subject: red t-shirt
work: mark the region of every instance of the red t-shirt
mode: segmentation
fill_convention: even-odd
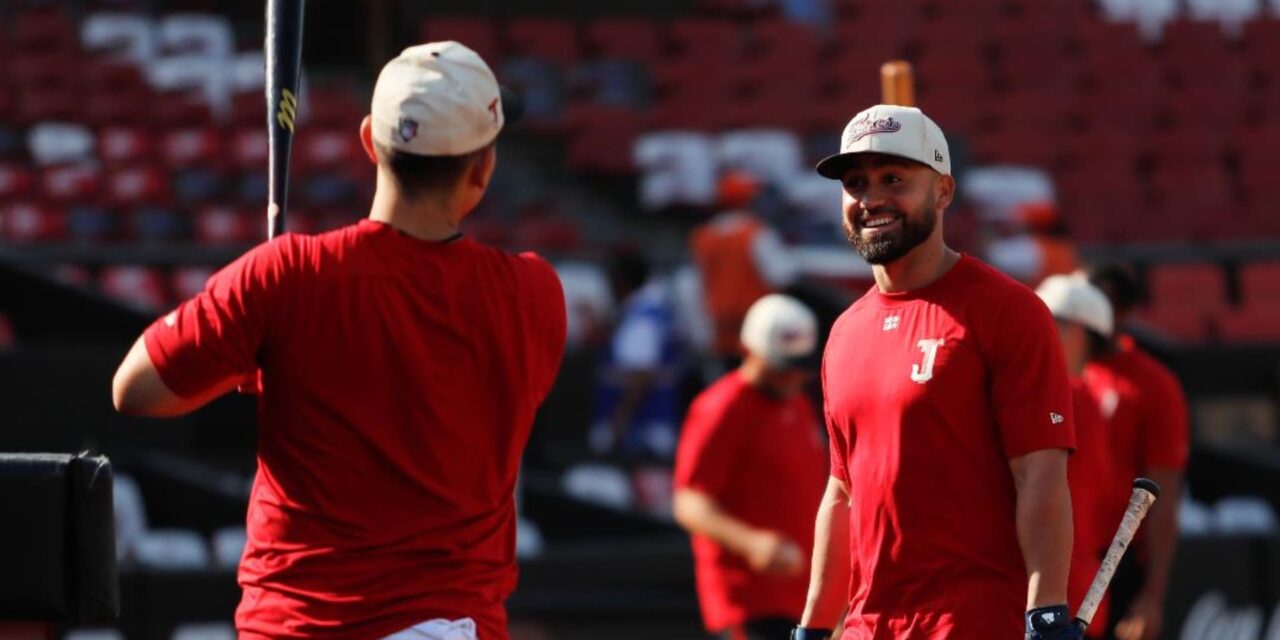
[[[1062,348],[1050,312],[1031,290],[967,255],[942,277],[920,290],[886,295],[874,287],[839,318],[829,337],[822,369],[831,446],[831,475],[846,482],[851,498],[850,532],[851,560],[860,577],[851,583],[851,597],[843,640],[885,639],[1012,640],[1023,638],[1027,577],[1016,529],[1016,494],[1009,460],[1037,450],[1074,447],[1072,400]]]
[[[1083,378],[1106,423],[1114,470],[1114,489],[1108,492],[1107,513],[1111,514],[1106,526],[1113,532],[1118,527],[1130,496],[1132,480],[1156,468],[1181,471],[1186,467],[1189,450],[1189,430],[1187,404],[1180,383],[1167,368],[1128,340],[1121,338],[1118,352],[1088,363]],[[1143,529],[1139,529],[1137,540],[1144,540]]]
[[[1101,563],[1101,559],[1113,537],[1114,529],[1110,527],[1111,519],[1106,510],[1109,505],[1108,497],[1115,484],[1108,436],[1104,422],[1095,402],[1081,379],[1072,379],[1072,390],[1077,444],[1076,453],[1069,459],[1068,473],[1073,511],[1074,541],[1068,587],[1068,601],[1071,612],[1076,612]],[[1105,597],[1093,619],[1102,621],[1107,620]],[[1091,626],[1091,631],[1100,638],[1105,624]]]
[[[776,531],[792,539],[805,552],[805,567],[812,552],[814,518],[825,487],[827,464],[820,423],[807,398],[802,394],[785,400],[773,399],[747,383],[739,373],[733,371],[702,392],[689,408],[676,456],[675,487],[693,489],[708,495],[730,515],[754,527]],[[695,535],[692,539],[699,598],[706,628],[714,632],[757,618],[780,617],[799,619],[804,606],[808,582],[808,571],[795,576],[764,575],[753,572],[742,558],[706,537]]]
[[[506,639],[504,601],[516,584],[514,489],[519,462],[536,409],[551,387],[561,359],[566,329],[564,300],[556,273],[534,254],[510,255],[463,238],[444,244],[417,240],[381,223],[366,221],[320,236],[287,235],[257,247],[210,278],[206,290],[151,326],[144,334],[148,353],[168,388],[185,397],[230,378],[260,373],[258,468],[247,514],[248,544],[238,575],[244,592],[236,617],[241,638],[379,638],[435,617],[476,619],[481,640]]]

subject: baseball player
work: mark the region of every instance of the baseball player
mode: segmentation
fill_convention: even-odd
[[[705,627],[725,640],[763,640],[782,637],[796,624],[804,604],[807,566],[813,536],[812,517],[823,491],[826,457],[817,416],[803,391],[812,369],[804,363],[816,349],[817,333],[815,315],[796,299],[773,293],[753,303],[744,319],[740,338],[747,354],[741,367],[718,380],[696,398],[688,413],[677,452],[675,478],[675,517],[692,535],[698,593]]]
[[[1160,637],[1165,596],[1178,538],[1177,516],[1182,480],[1189,454],[1189,429],[1187,403],[1179,381],[1169,369],[1136,345],[1130,336],[1117,333],[1105,354],[1087,365],[1084,378],[1107,423],[1115,470],[1127,477],[1144,476],[1156,481],[1162,489],[1162,497],[1152,508],[1130,554],[1126,554],[1112,584],[1113,635],[1120,640],[1153,640]],[[1127,270],[1117,265],[1103,265],[1091,270],[1088,278],[1109,297],[1115,311],[1117,327],[1123,326],[1126,316],[1140,298],[1138,283]],[[1121,490],[1111,495],[1111,527],[1113,531],[1124,511],[1128,491]]]
[[[243,596],[235,618],[240,638],[400,638],[501,640],[507,638],[504,602],[516,583],[514,490],[518,464],[536,409],[551,387],[563,352],[566,324],[563,294],[553,268],[533,254],[510,255],[482,245],[460,233],[459,224],[484,196],[497,161],[495,143],[505,121],[496,78],[477,53],[455,42],[435,42],[406,49],[382,69],[359,137],[377,169],[377,185],[368,220],[319,236],[286,235],[257,247],[213,276],[204,291],[150,326],[129,352],[114,378],[114,404],[122,413],[174,417],[194,410],[250,379],[260,394],[258,468],[247,513],[248,544],[238,572]]]
[[[1126,486],[1132,478],[1121,478],[1114,475],[1109,436],[1100,411],[1082,377],[1086,363],[1107,353],[1114,322],[1111,306],[1106,296],[1081,276],[1054,275],[1045,279],[1037,289],[1037,294],[1044,302],[1056,320],[1071,378],[1077,448],[1068,465],[1068,475],[1073,507],[1074,541],[1068,587],[1068,603],[1073,611],[1080,605],[1097,571],[1115,530],[1115,514],[1107,511],[1115,505],[1110,498],[1117,488]],[[1104,638],[1106,623],[1091,626],[1086,635],[1091,638]],[[1107,621],[1108,601],[1105,597],[1094,615],[1094,620]]]
[[[1033,291],[975,259],[953,251],[944,244],[941,217],[956,193],[947,141],[939,127],[917,108],[878,104],[856,115],[843,131],[841,152],[818,163],[817,172],[843,184],[843,224],[852,246],[872,267],[876,284],[835,322],[823,358],[823,379],[830,444],[830,478],[816,520],[813,564],[807,606],[794,639],[826,638],[839,627],[842,640],[886,639],[937,640],[1008,640],[1028,638],[1080,638],[1067,610],[1067,583],[1073,535],[1066,457],[1075,444],[1069,378],[1052,317]]]

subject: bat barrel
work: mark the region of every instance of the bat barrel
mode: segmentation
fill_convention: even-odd
[[[884,103],[905,106],[915,106],[913,74],[911,63],[903,60],[893,60],[883,64],[881,68],[882,90],[882,99]]]
[[[303,16],[303,0],[268,0],[266,18],[265,67],[265,80],[269,155],[268,160],[268,224],[269,238],[284,233],[287,207],[288,170],[295,123],[298,116]]]

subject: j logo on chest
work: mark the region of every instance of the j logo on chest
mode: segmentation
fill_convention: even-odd
[[[921,362],[912,365],[911,380],[917,383],[922,384],[930,380],[933,376],[934,365],[938,350],[944,343],[944,339],[920,339],[916,344],[922,353]]]

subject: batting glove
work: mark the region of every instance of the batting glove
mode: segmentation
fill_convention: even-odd
[[[1026,613],[1026,640],[1083,640],[1083,629],[1070,618],[1066,604],[1032,609]]]

